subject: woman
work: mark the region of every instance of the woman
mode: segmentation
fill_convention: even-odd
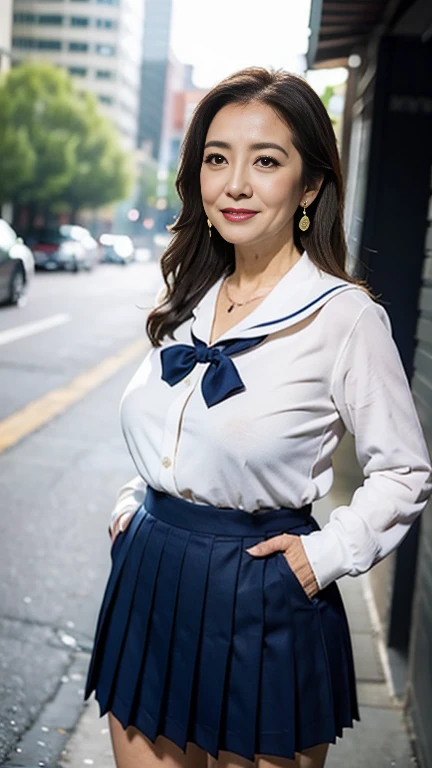
[[[185,138],[177,185],[184,207],[173,228],[174,238],[160,262],[166,286],[146,325],[153,346],[124,393],[121,404],[122,428],[139,475],[122,489],[111,521],[113,565],[101,610],[85,697],[95,689],[102,713],[108,712],[118,768],[238,766],[321,768],[329,745],[359,718],[351,644],[337,578],[364,573],[398,546],[431,493],[428,453],[385,310],[345,270],[345,246],[342,223],[342,182],[334,134],[322,102],[304,80],[291,74],[252,68],[235,74],[216,86],[198,105]],[[311,514],[311,503],[326,494],[332,485],[332,455],[347,428],[353,435],[365,479],[349,505],[334,509],[322,531]]]

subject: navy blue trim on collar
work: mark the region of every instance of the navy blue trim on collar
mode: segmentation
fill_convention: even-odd
[[[308,304],[304,306],[300,309],[284,317],[278,318],[274,320],[262,322],[250,328],[258,328],[269,325],[281,322],[289,319],[301,313],[318,302],[327,295],[340,288],[346,286],[345,282],[344,284],[339,285],[335,286],[328,290],[312,301]]]

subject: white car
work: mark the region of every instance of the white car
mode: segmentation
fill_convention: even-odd
[[[4,219],[0,219],[0,302],[20,306],[25,304],[29,285],[34,273],[34,260],[32,252],[9,224]]]
[[[113,234],[109,233],[100,235],[99,242],[103,249],[101,261],[106,262],[110,262],[126,264],[135,259],[135,250],[134,245],[130,237],[126,235]]]

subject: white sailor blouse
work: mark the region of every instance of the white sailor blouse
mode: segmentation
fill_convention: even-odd
[[[110,523],[125,512],[133,513],[142,503],[147,485],[193,502],[243,510],[250,512],[282,507],[300,507],[323,497],[331,488],[333,479],[332,456],[346,430],[355,436],[356,456],[364,474],[364,482],[354,493],[350,504],[336,507],[321,530],[300,537],[320,589],[345,574],[357,575],[366,571],[392,551],[401,542],[415,518],[423,509],[432,490],[429,455],[404,370],[392,336],[388,313],[357,286],[319,270],[305,251],[298,262],[288,271],[256,309],[209,345],[216,301],[224,277],[219,277],[193,311],[193,316],[176,329],[173,340],[165,337],[161,347],[152,347],[125,390],[119,407],[123,434],[139,475],[121,489]]]

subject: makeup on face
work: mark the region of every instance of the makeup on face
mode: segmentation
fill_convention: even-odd
[[[255,102],[246,105],[232,104],[224,106],[214,117],[208,131],[204,148],[200,180],[203,203],[207,215],[223,238],[234,244],[245,245],[284,236],[289,240],[292,221],[302,193],[301,183],[302,169],[301,157],[292,143],[290,129],[270,106]]]
[[[248,209],[240,208],[236,208],[226,208],[221,211],[225,219],[232,222],[244,222],[249,220],[255,217],[259,212]]]

